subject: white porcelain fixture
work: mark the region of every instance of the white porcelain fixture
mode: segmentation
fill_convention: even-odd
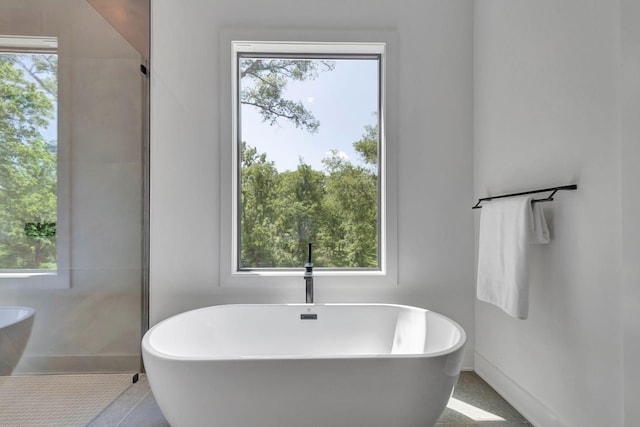
[[[34,308],[14,306],[0,306],[0,376],[5,376],[10,375],[21,357],[31,332],[35,313]]]
[[[174,316],[154,326],[143,336],[142,349],[145,366],[153,393],[165,417],[173,427],[196,426],[237,427],[241,426],[286,427],[348,426],[353,427],[423,427],[433,425],[444,410],[460,372],[466,335],[460,326],[446,317],[425,309],[389,304],[285,304],[279,305],[221,305],[194,310]]]

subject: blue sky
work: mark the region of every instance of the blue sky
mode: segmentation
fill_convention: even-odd
[[[352,145],[362,137],[365,125],[374,125],[377,119],[373,114],[378,111],[378,63],[374,60],[356,60],[343,59],[335,61],[335,68],[330,71],[320,72],[316,79],[299,82],[290,82],[284,93],[284,98],[301,102],[321,122],[317,133],[311,134],[303,129],[298,129],[286,120],[281,119],[274,126],[263,122],[255,107],[242,105],[242,122],[241,139],[257,149],[259,153],[267,153],[267,159],[274,162],[279,171],[296,169],[300,158],[317,170],[322,170],[322,158],[327,157],[330,150],[339,150],[355,164],[362,164]]]

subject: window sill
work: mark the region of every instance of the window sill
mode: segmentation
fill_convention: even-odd
[[[7,289],[11,290],[18,289],[22,290],[51,289],[66,289],[70,288],[70,280],[68,271],[60,270],[16,270],[12,271],[8,270],[0,271],[0,289],[4,290]]]
[[[258,287],[262,288],[277,287],[299,287],[303,280],[304,268],[287,270],[256,270],[236,272],[221,278],[220,284],[224,287],[228,286],[239,287]],[[397,286],[397,275],[378,270],[373,271],[351,270],[353,271],[325,270],[318,269],[313,272],[315,282],[317,286],[340,287],[352,287],[371,286],[390,287]]]

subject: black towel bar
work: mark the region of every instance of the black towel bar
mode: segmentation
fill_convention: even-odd
[[[533,199],[531,203],[541,202],[545,202],[554,200],[553,197],[557,191],[562,190],[577,190],[578,186],[574,184],[572,185],[568,185],[548,188],[542,189],[502,195],[482,198],[478,199],[478,201],[475,206],[472,207],[472,209],[478,209],[483,207],[480,205],[483,201],[487,201],[495,199],[525,195],[539,193],[548,192],[552,192],[548,197],[539,199]]]

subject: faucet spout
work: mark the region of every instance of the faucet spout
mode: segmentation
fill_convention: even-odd
[[[309,277],[305,272],[304,280],[305,279],[306,301],[306,303],[310,303],[313,304],[314,302],[314,292],[313,277],[310,273]]]
[[[312,243],[309,243],[308,246],[309,250],[308,255],[308,262],[304,266],[305,272],[303,277],[305,281],[305,285],[306,303],[314,304],[314,290],[313,275],[312,250]]]

